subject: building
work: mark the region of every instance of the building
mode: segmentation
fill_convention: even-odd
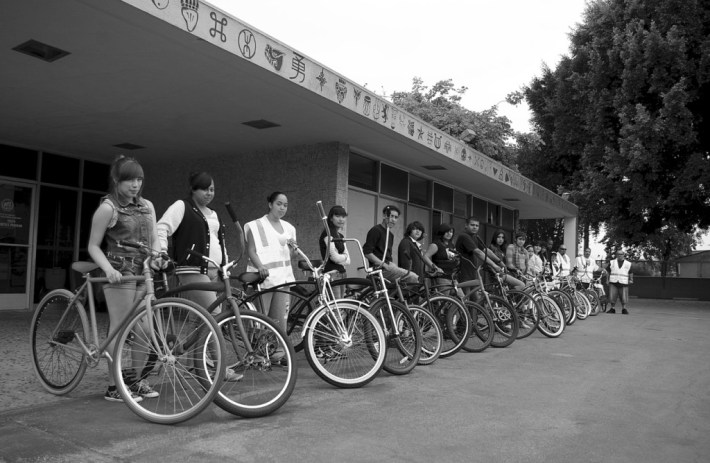
[[[710,250],[695,252],[689,255],[677,258],[676,262],[678,266],[678,277],[683,278],[710,278]]]
[[[347,235],[364,240],[366,230],[379,220],[382,206],[395,203],[404,211],[396,236],[414,219],[429,227],[448,221],[460,231],[467,215],[481,217],[485,239],[498,227],[512,233],[520,218],[564,218],[566,247],[576,249],[577,206],[393,106],[389,102],[295,49],[199,0],[61,0],[15,0],[4,5],[0,42],[0,148],[4,162],[0,174],[0,309],[31,308],[48,289],[70,285],[66,269],[73,260],[88,258],[85,249],[91,216],[106,187],[107,165],[121,152],[138,157],[146,171],[145,196],[153,201],[159,214],[174,200],[185,196],[188,172],[203,169],[213,174],[218,192],[214,204],[222,215],[221,202],[231,202],[243,222],[266,213],[266,195],[277,189],[289,195],[288,220],[296,226],[301,244],[310,255],[317,255],[316,239],[322,227],[314,203],[345,205],[349,212]]]

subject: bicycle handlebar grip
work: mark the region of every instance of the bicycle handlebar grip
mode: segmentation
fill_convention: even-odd
[[[225,206],[229,215],[233,222],[237,222],[239,220],[238,219],[235,212],[232,207],[230,202],[225,202]]]
[[[327,219],[327,216],[324,210],[324,208],[322,203],[323,202],[319,200],[316,204],[320,215],[323,220]]]
[[[188,255],[191,255],[197,257],[201,259],[204,259],[206,256],[192,249],[188,249],[187,252]]]

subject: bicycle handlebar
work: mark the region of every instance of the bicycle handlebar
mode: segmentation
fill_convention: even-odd
[[[120,247],[128,247],[132,248],[137,249],[153,257],[159,257],[165,260],[171,260],[168,254],[161,251],[157,251],[153,249],[149,246],[145,244],[137,242],[126,240],[118,240],[116,244]]]

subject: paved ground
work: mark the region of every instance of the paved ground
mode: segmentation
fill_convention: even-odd
[[[383,374],[365,388],[353,390],[334,389],[315,376],[299,353],[299,380],[293,396],[284,407],[270,417],[248,420],[233,417],[213,406],[191,421],[175,426],[159,426],[141,420],[122,405],[103,401],[105,366],[89,371],[80,386],[67,397],[56,397],[44,392],[31,370],[28,342],[29,315],[21,312],[0,312],[0,462],[62,462],[223,461],[357,461],[610,462],[705,462],[710,460],[710,305],[706,302],[631,299],[632,315],[602,315],[575,323],[558,339],[548,339],[537,333],[504,349],[490,349],[480,354],[461,353],[427,367],[419,367],[403,378]]]

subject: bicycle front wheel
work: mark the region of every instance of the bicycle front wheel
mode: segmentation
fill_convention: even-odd
[[[52,394],[61,395],[66,394],[75,388],[83,378],[87,367],[86,356],[81,345],[86,345],[89,338],[89,325],[84,307],[77,301],[70,305],[73,294],[64,288],[50,291],[40,302],[33,316],[30,328],[30,343],[34,370],[43,387]]]
[[[216,320],[225,340],[225,363],[228,373],[215,399],[215,403],[221,408],[230,413],[247,418],[264,416],[273,413],[287,402],[295,387],[297,376],[294,347],[282,329],[275,324],[273,320],[262,314],[243,308],[239,314],[247,339],[241,334],[235,314],[230,310],[219,315]],[[248,351],[246,340],[252,349]]]
[[[417,364],[421,355],[422,340],[419,326],[412,314],[405,305],[398,301],[390,301],[394,319],[392,319],[386,300],[380,299],[371,306],[370,310],[380,320],[387,339],[384,345],[380,344],[379,349],[387,351],[383,368],[388,372],[395,375],[405,375],[412,371]]]
[[[469,336],[462,348],[467,352],[482,352],[490,346],[495,333],[495,326],[492,318],[489,312],[480,305],[470,300],[466,302],[466,307],[469,313],[471,320],[471,328]]]
[[[409,305],[408,307],[414,318],[419,326],[422,338],[421,354],[417,365],[429,365],[433,363],[440,357],[443,347],[443,335],[441,327],[435,317],[427,310],[421,306],[413,305]]]
[[[517,290],[507,290],[507,296],[509,301],[517,313],[519,320],[519,329],[517,339],[522,339],[531,335],[536,330],[538,321],[538,306],[533,296],[523,291]]]
[[[585,294],[590,303],[591,307],[590,316],[594,316],[599,315],[601,307],[599,297],[596,291],[590,288],[584,291]]]
[[[538,321],[537,328],[542,334],[548,337],[555,338],[560,336],[565,329],[564,313],[555,300],[545,294],[541,294],[539,301]]]
[[[213,317],[203,308],[191,301],[179,298],[165,298],[154,302],[150,311],[155,338],[158,344],[154,345],[145,307],[134,314],[125,327],[117,336],[112,368],[117,387],[127,406],[135,413],[148,421],[161,424],[175,424],[196,416],[210,404],[218,392],[225,372],[224,357],[224,339]],[[131,385],[144,380],[158,396],[145,396],[142,401],[137,401],[131,393]],[[205,357],[211,358],[213,372],[205,370]]]
[[[471,329],[471,318],[469,312],[461,302],[449,296],[441,295],[437,295],[424,300],[424,305],[437,319],[441,325],[444,336],[441,357],[444,358],[451,356],[463,348],[470,335]]]
[[[343,388],[351,388],[362,387],[374,379],[382,368],[385,358],[385,350],[378,348],[385,343],[385,334],[378,321],[371,313],[356,302],[341,301],[331,303],[331,307],[324,305],[319,307],[314,314],[306,331],[304,348],[308,362],[317,375],[330,384]]]

